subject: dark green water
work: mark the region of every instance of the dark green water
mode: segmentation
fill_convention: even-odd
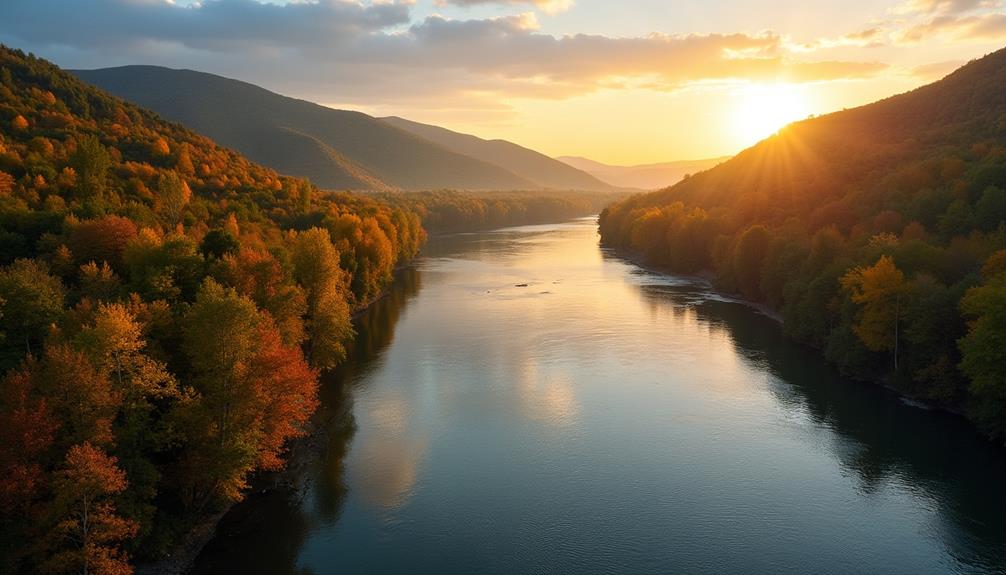
[[[435,239],[415,269],[405,272],[392,294],[359,320],[360,340],[351,363],[324,385],[319,434],[303,459],[302,489],[280,489],[253,495],[230,512],[196,564],[195,573],[495,573],[1006,573],[1006,453],[982,441],[957,418],[909,406],[882,389],[848,382],[835,375],[814,352],[785,341],[774,321],[712,292],[705,284],[648,273],[599,249],[593,221],[584,221]]]

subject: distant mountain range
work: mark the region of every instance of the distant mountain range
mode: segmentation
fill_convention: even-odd
[[[597,178],[620,188],[633,188],[643,190],[655,190],[671,186],[682,180],[686,175],[699,173],[730,159],[726,157],[700,160],[680,161],[632,166],[614,166],[581,157],[563,156],[556,159],[568,165],[588,173]]]
[[[331,189],[368,190],[417,189],[527,190],[544,189],[612,190],[609,185],[588,174],[533,151],[508,142],[487,140],[397,118],[379,119],[358,112],[338,110],[274,93],[251,84],[207,73],[150,66],[129,66],[72,72],[79,78],[204,134],[254,160],[286,174],[310,178],[318,186]]]
[[[471,135],[455,132],[441,127],[415,122],[397,117],[387,117],[381,119],[394,126],[442,146],[454,152],[497,165],[533,181],[543,187],[558,189],[573,189],[589,191],[608,191],[613,189],[612,185],[578,168],[535,151],[504,140],[487,140]]]

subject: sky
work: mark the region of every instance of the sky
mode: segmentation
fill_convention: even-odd
[[[66,68],[95,68],[132,64],[151,64],[199,70],[247,81],[283,94],[378,116],[395,115],[489,138],[507,139],[553,156],[577,155],[608,163],[628,165],[731,155],[767,136],[789,121],[860,105],[932,82],[970,60],[1002,48],[1006,41],[1006,9],[1001,0],[779,0],[759,2],[735,0],[271,0],[1,0],[0,5],[0,42],[43,56]]]

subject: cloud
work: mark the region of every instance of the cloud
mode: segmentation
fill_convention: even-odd
[[[571,8],[575,4],[574,0],[436,0],[434,5],[441,6],[452,5],[462,7],[468,7],[480,5],[531,6],[538,8],[547,13],[552,14],[562,12]]]
[[[474,109],[516,98],[558,99],[606,89],[639,88],[671,91],[698,81],[741,80],[820,81],[874,76],[887,66],[874,62],[808,60],[775,33],[746,34],[662,35],[616,37],[583,34],[559,36],[542,33],[534,12],[492,18],[457,20],[435,15],[412,22],[410,0],[325,0],[266,5],[253,0],[209,0],[185,6],[162,0],[80,0],[69,5],[61,0],[0,0],[0,38],[47,56],[68,67],[97,67],[141,63],[192,68],[243,79],[279,91],[318,101],[387,108],[396,103],[418,102],[424,105]],[[450,0],[456,4],[479,0]]]
[[[993,42],[998,42],[1006,39],[1006,14],[998,13],[963,16],[942,16],[934,18],[920,24],[916,24],[906,28],[897,35],[897,40],[904,44],[912,44],[936,38],[945,38],[958,41]]]
[[[168,42],[203,50],[236,50],[266,47],[306,47],[321,42],[328,45],[369,32],[409,23],[411,2],[362,2],[347,0],[327,0],[316,2],[295,2],[284,5],[264,3],[253,0],[212,0],[186,5],[177,4],[168,0],[77,0],[69,4],[63,0],[4,0],[0,5],[0,30],[30,42],[67,45],[85,48],[123,48],[151,42]]]
[[[962,14],[981,9],[996,8],[999,4],[998,0],[910,0],[894,9],[895,13],[904,14]]]

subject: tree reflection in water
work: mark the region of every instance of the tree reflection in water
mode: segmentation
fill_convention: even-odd
[[[776,376],[769,388],[775,398],[791,413],[807,413],[819,429],[826,430],[813,439],[830,438],[829,451],[843,467],[856,475],[864,494],[879,490],[888,482],[898,482],[924,497],[938,510],[940,538],[951,554],[970,564],[994,569],[1006,562],[1006,526],[1001,515],[1006,507],[1006,460],[1002,449],[979,437],[973,427],[957,416],[909,405],[884,388],[845,379],[824,363],[819,353],[786,339],[773,319],[750,311],[743,304],[724,300],[698,284],[691,286],[646,285],[645,281],[638,287],[651,306],[679,314],[694,313],[698,321],[728,335],[739,355]]]

